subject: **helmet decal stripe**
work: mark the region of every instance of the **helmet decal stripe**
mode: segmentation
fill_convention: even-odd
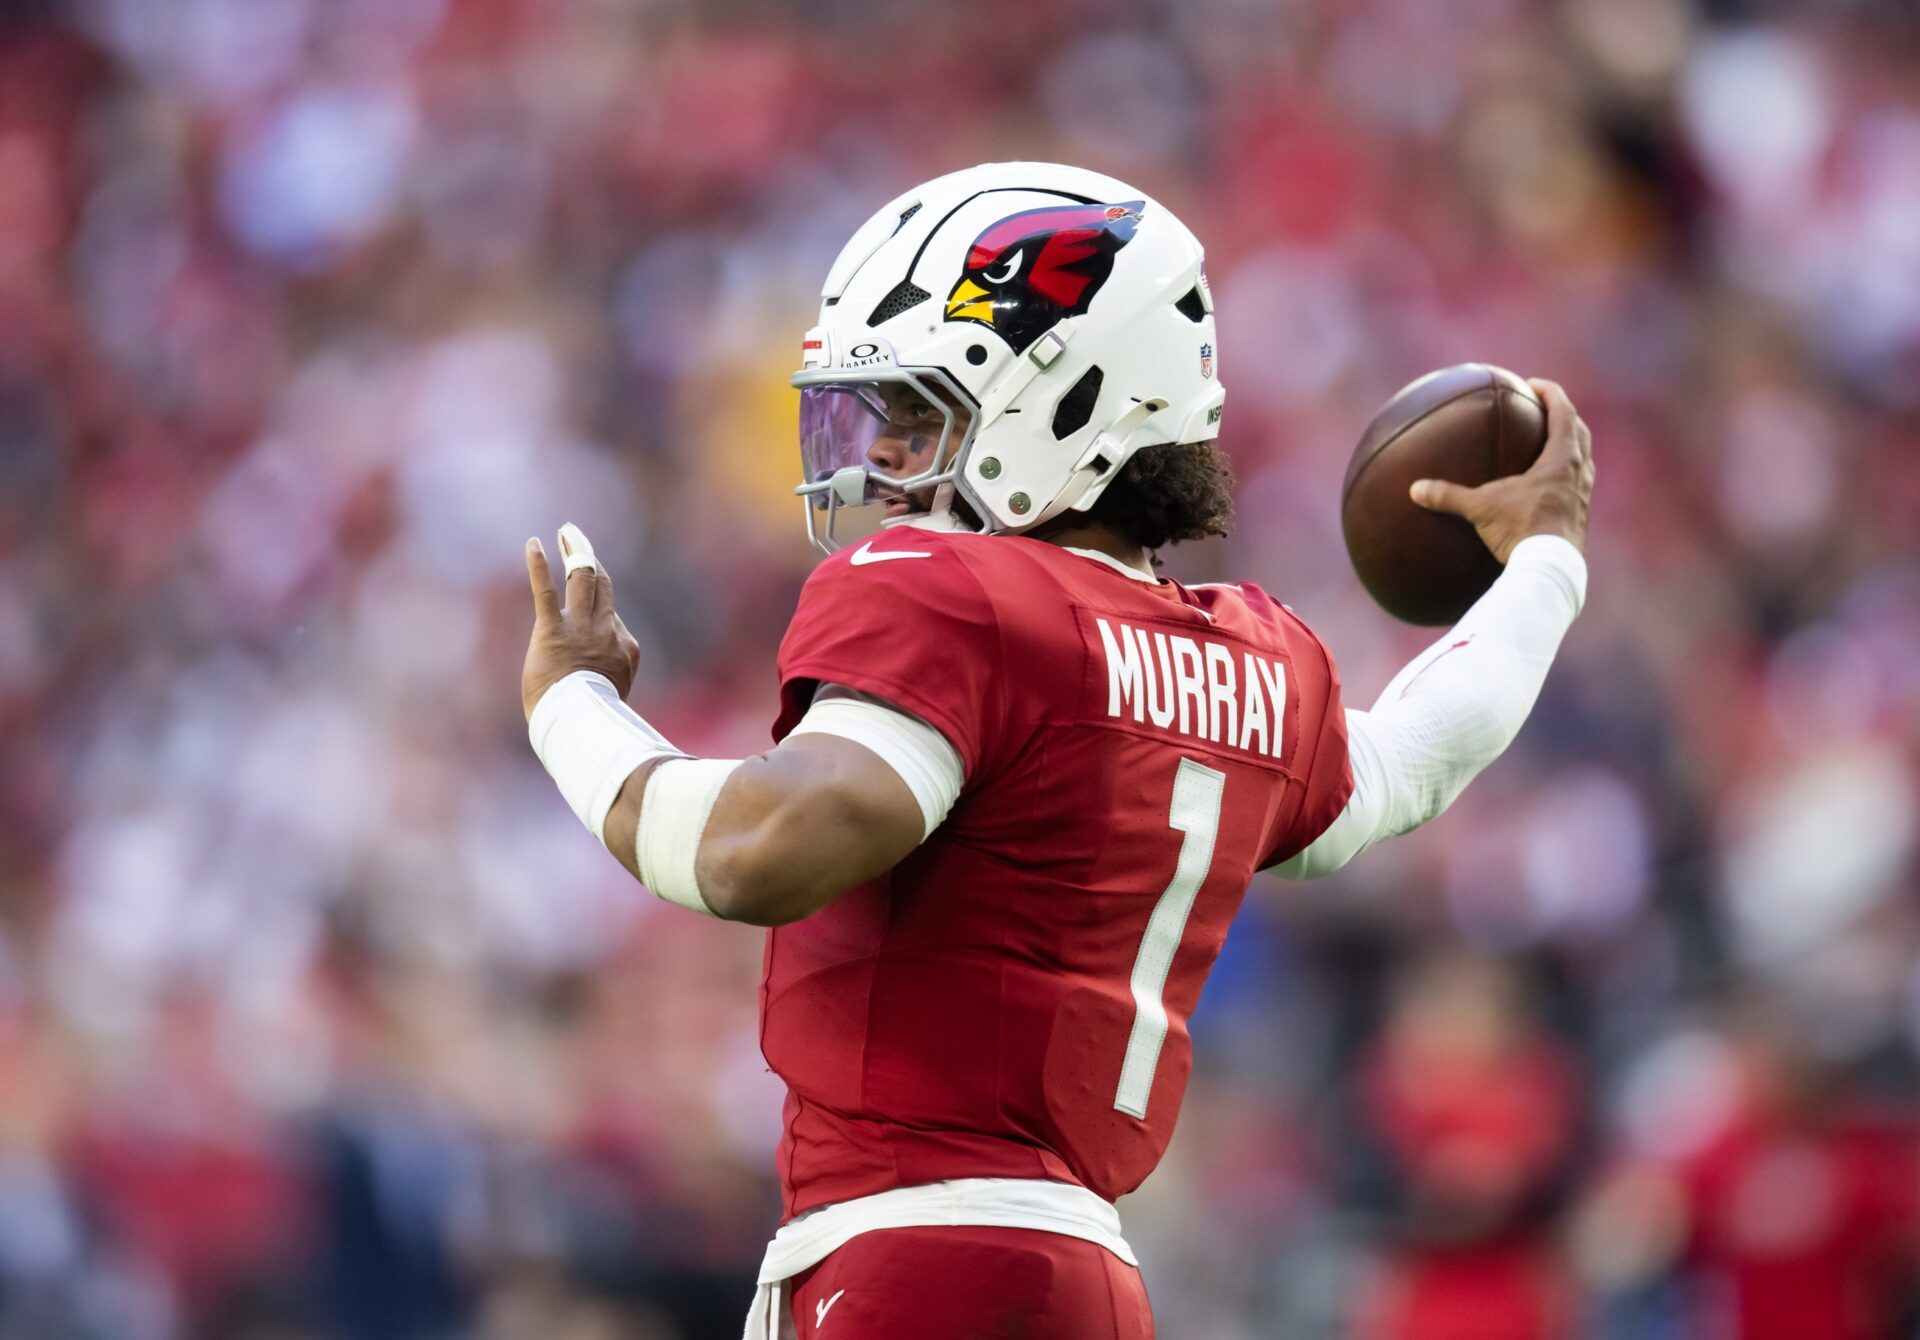
[[[982,232],[971,246],[967,262],[969,269],[988,264],[1015,243],[1049,234],[1083,233],[1090,237],[1110,228],[1120,231],[1124,240],[1130,240],[1138,224],[1144,202],[1135,201],[1124,205],[1091,204],[1060,207],[1044,207],[1021,212],[1000,220]]]
[[[911,279],[929,245],[950,219],[968,204],[984,195],[1014,191],[1029,194],[1050,195],[1084,204],[1093,204],[1092,199],[1054,188],[1041,187],[1008,186],[991,188],[973,193],[949,209],[922,240],[906,270],[907,277]]]

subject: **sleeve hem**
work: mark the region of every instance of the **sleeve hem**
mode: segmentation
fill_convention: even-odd
[[[1563,585],[1571,599],[1576,616],[1584,605],[1588,581],[1588,568],[1582,551],[1561,535],[1537,534],[1522,539],[1509,554],[1507,568],[1512,571],[1516,566],[1536,569],[1549,574]]]
[[[941,734],[960,756],[967,776],[973,776],[979,765],[978,742],[972,738],[965,724],[942,704],[927,697],[909,685],[853,666],[826,661],[803,661],[786,668],[785,680],[810,680],[821,684],[832,683],[888,700],[902,711],[921,719]]]

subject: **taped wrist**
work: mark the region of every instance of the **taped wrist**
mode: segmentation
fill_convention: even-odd
[[[529,737],[534,750],[569,805],[587,828],[604,843],[604,821],[628,777],[641,765],[662,758],[682,758],[686,756],[622,701],[614,685],[604,676],[592,671],[575,671],[550,686],[537,703],[529,719]]]

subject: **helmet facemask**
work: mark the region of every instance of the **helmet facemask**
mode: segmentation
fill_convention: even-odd
[[[847,542],[839,536],[839,513],[844,509],[885,505],[883,528],[942,511],[949,504],[956,467],[973,435],[976,415],[971,398],[941,369],[885,366],[851,379],[842,371],[823,371],[795,377],[801,396],[799,421],[804,482],[794,491],[805,500],[809,540],[824,552],[832,553]]]

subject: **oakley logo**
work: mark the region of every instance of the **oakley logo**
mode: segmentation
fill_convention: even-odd
[[[898,551],[872,552],[870,540],[850,555],[850,562],[856,566],[891,560],[931,557],[931,551]]]

